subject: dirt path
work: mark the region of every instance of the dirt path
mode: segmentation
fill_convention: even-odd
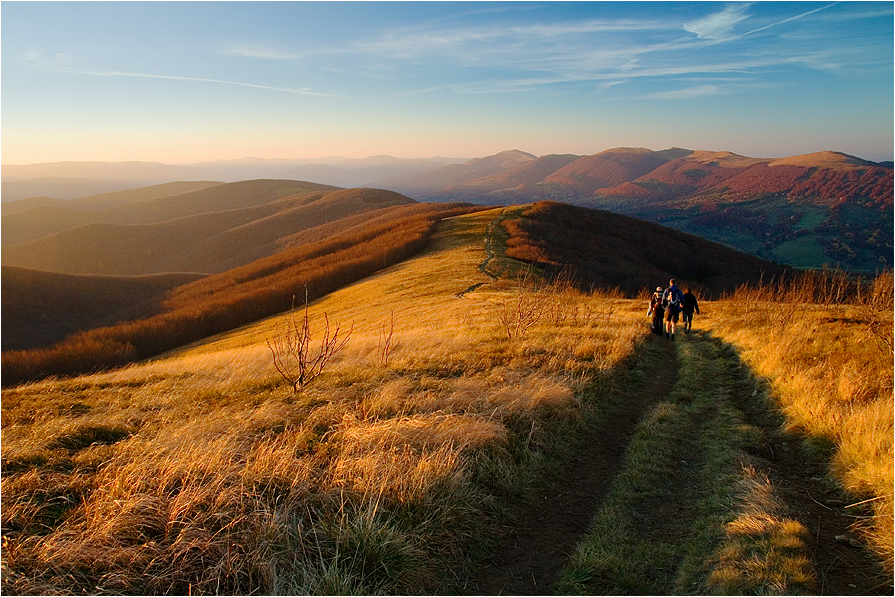
[[[623,395],[619,411],[604,423],[588,430],[583,436],[580,448],[559,476],[563,480],[560,486],[542,493],[539,499],[517,514],[510,523],[497,551],[493,553],[476,576],[470,579],[463,590],[466,594],[493,595],[549,595],[574,548],[586,531],[593,515],[622,465],[626,445],[641,418],[658,397],[666,395],[676,382],[677,370],[673,346],[666,342],[657,342],[650,347],[642,369],[648,373],[644,381],[633,384]]]
[[[485,595],[553,595],[553,587],[621,468],[628,443],[643,416],[664,397],[670,394],[678,379],[677,345],[660,338],[650,338],[639,366],[642,380],[631,384],[622,397],[617,411],[604,423],[586,431],[574,456],[556,478],[561,479],[552,489],[545,489],[509,522],[496,550],[458,593]],[[800,439],[778,432],[780,421],[760,398],[753,375],[730,346],[696,333],[684,340],[704,354],[713,354],[732,403],[745,422],[765,430],[769,442],[757,453],[750,453],[751,460],[768,478],[786,504],[786,509],[811,532],[810,555],[820,595],[893,595],[891,575],[886,575],[870,551],[857,546],[857,537],[848,531],[857,513],[844,508],[847,503],[826,478],[826,464],[815,455],[800,452]],[[698,484],[695,470],[688,470],[699,457],[694,453],[676,460],[674,475],[681,490],[676,499],[652,505],[640,521],[648,526],[639,530],[645,540],[676,543],[684,540],[690,529],[692,509],[697,500],[684,489]],[[843,540],[843,536],[855,539],[855,545]],[[678,449],[690,450],[683,442]]]

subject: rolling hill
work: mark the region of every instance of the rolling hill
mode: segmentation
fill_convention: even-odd
[[[476,177],[468,176],[474,164],[470,162],[410,179],[389,181],[387,188],[403,188],[405,193],[420,200],[463,200],[487,205],[527,203],[540,200],[556,200],[582,206],[598,208],[653,221],[720,242],[769,260],[805,268],[833,265],[856,271],[872,272],[892,264],[893,171],[890,163],[874,163],[833,150],[783,158],[753,158],[732,153],[674,148],[662,151],[633,148],[617,148],[565,162],[553,159],[556,169],[550,172],[550,161],[525,154],[525,164],[500,163],[507,151],[492,157],[501,170]],[[519,168],[538,176],[514,177]]]
[[[215,274],[153,294],[134,316],[135,320],[72,337],[41,353],[4,353],[4,379],[28,379],[42,372],[72,372],[144,358],[286,309],[305,284],[314,299],[389,264],[396,263],[422,249],[437,222],[454,214],[477,210],[468,204],[418,203],[386,190],[351,189],[287,197],[272,203],[289,207],[282,212],[230,229],[184,251],[178,240],[196,238],[224,219],[241,215],[242,210],[171,221],[151,226],[120,228],[128,234],[151,234],[156,247],[165,247],[171,255],[200,255],[202,249],[219,264],[229,259],[236,264]],[[782,268],[712,242],[651,223],[602,211],[549,202],[527,208],[517,206],[503,210],[497,220],[507,232],[505,255],[556,273],[568,264],[583,288],[617,289],[632,297],[673,277],[683,278],[707,296],[732,291],[743,283],[783,273]],[[147,265],[138,252],[146,239],[123,236],[113,251],[101,249],[112,237],[109,232],[88,237],[105,240],[93,245],[68,235],[72,266],[93,255],[94,261],[110,253],[132,268]],[[67,283],[73,293],[88,292],[85,303],[102,302],[102,284],[121,284],[120,278],[98,278],[39,273],[48,280],[33,286],[36,290],[54,283],[58,289],[50,297],[63,293]],[[25,322],[12,321],[14,329],[38,326],[30,337],[49,337],[64,327],[57,319],[66,317],[66,311],[49,309],[42,320],[29,316]],[[29,313],[27,292],[8,299],[4,289],[4,304],[10,303],[9,314]],[[74,230],[95,233],[95,225]],[[49,307],[45,299],[36,299],[34,304]],[[488,267],[499,272],[497,262]]]
[[[177,181],[127,190],[86,196],[73,199],[56,199],[49,197],[31,197],[2,203],[2,212],[4,216],[38,206],[55,206],[64,207],[74,211],[97,211],[143,201],[147,201],[176,195],[219,185],[224,183],[210,181]]]
[[[655,264],[654,255],[627,244],[656,242],[661,232],[674,247],[654,276],[677,275],[704,241],[642,222],[556,204],[490,209],[442,219],[436,232],[429,216],[448,206],[412,204],[403,207],[425,217],[400,233],[393,218],[339,239],[189,284],[181,298],[195,309],[170,326],[174,333],[204,333],[219,313],[243,316],[252,323],[125,368],[4,388],[2,440],[4,559],[3,592],[10,594],[301,594],[528,594],[553,585],[563,566],[570,572],[560,594],[746,593],[798,592],[891,593],[891,573],[874,568],[868,542],[886,564],[891,562],[892,445],[891,350],[877,350],[859,304],[805,303],[750,287],[730,300],[704,303],[694,333],[672,342],[648,334],[643,300],[493,279],[493,263],[503,259],[500,222],[519,222],[525,237],[550,256],[552,243],[541,246],[537,226],[605,236],[608,245],[587,250],[608,258],[623,249],[631,268]],[[314,260],[344,251],[349,266],[392,232],[423,251],[369,264],[376,273],[339,281],[306,311],[316,344],[324,330],[338,328],[349,341],[316,380],[297,391],[273,367],[270,342],[302,320],[301,311],[261,319],[240,291],[274,287],[278,275],[295,266],[320,271]],[[523,336],[507,333],[508,317],[527,314],[529,305],[542,310]],[[133,356],[141,340],[134,325],[106,344]],[[854,516],[862,516],[870,531],[851,542]],[[509,573],[528,585],[503,583]],[[300,274],[288,289],[302,289]]]
[[[506,256],[531,263],[556,273],[567,267],[582,288],[618,289],[629,296],[636,296],[639,291],[667,285],[669,278],[677,278],[681,284],[691,285],[701,296],[716,297],[733,291],[740,285],[749,281],[782,277],[788,274],[787,268],[713,242],[660,225],[601,210],[590,209],[557,202],[546,201],[534,204],[529,208],[503,220],[502,224],[508,233]]]
[[[307,234],[291,234],[287,247],[273,254],[210,276],[169,288],[163,296],[153,296],[149,302],[135,307],[133,319],[83,331],[46,348],[3,352],[3,383],[8,384],[55,374],[69,374],[120,365],[157,354],[289,309],[296,297],[306,293],[314,299],[385,267],[403,260],[424,248],[438,221],[446,217],[479,209],[467,204],[431,203],[408,202],[368,211],[358,210],[323,225],[322,230],[307,229]],[[30,272],[39,283],[13,285],[24,291],[7,301],[4,283],[4,311],[8,302],[11,316],[24,315],[25,322],[12,322],[15,330],[30,324],[41,328],[28,333],[28,337],[51,337],[64,326],[57,320],[66,316],[64,311],[49,309],[40,317],[30,317],[28,292],[56,284],[51,297],[66,293],[67,284],[72,292],[86,291],[90,295],[77,299],[88,305],[104,301],[104,288],[121,284],[120,279],[57,275],[44,272]],[[335,194],[374,203],[377,197],[399,196],[389,191],[342,190]],[[43,298],[35,297],[34,304],[51,307]],[[14,276],[31,270],[10,269]]]
[[[173,218],[154,223],[129,225],[100,223],[87,224],[21,244],[4,247],[3,264],[74,274],[131,275],[182,271],[208,273],[220,272],[275,253],[289,242],[285,238],[327,223],[392,206],[416,203],[411,199],[389,191],[353,189],[327,192],[307,192],[285,197],[246,207]],[[159,205],[146,210],[143,204],[134,204],[141,209],[140,216],[149,221],[159,218]],[[196,208],[195,204],[184,206],[164,206],[166,215]],[[210,202],[217,199],[211,188],[207,196],[203,190],[203,198]],[[190,193],[186,199],[195,200],[195,193]],[[129,210],[126,217],[134,218],[133,210]]]
[[[145,225],[183,217],[259,206],[287,196],[309,192],[337,190],[337,187],[312,183],[281,180],[255,180],[229,184],[184,182],[154,186],[117,193],[87,197],[63,203],[55,202],[50,205],[41,205],[3,215],[0,221],[4,246],[24,243],[52,234],[88,224]]]
[[[6,164],[2,166],[2,200],[6,202],[38,196],[47,196],[62,200],[68,200],[113,191],[133,189],[146,186],[185,180],[216,180],[226,182],[260,179],[298,179],[344,187],[372,186],[383,189],[378,180],[399,176],[407,176],[466,161],[458,158],[438,157],[423,159],[405,159],[384,155],[353,159],[337,156],[309,159],[277,159],[251,158],[214,160],[186,165],[173,165],[148,162],[60,162],[20,165]]]

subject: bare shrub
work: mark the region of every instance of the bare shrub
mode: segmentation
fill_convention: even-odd
[[[498,313],[498,321],[510,340],[523,338],[531,327],[540,321],[548,311],[544,296],[535,289],[531,280],[531,269],[518,278],[515,297],[503,302]]]
[[[324,327],[318,348],[314,349],[308,309],[307,289],[303,315],[299,317],[294,307],[280,326],[275,336],[267,340],[267,345],[271,353],[275,369],[292,387],[295,393],[319,376],[333,357],[346,345],[350,338],[351,330],[340,337],[341,326],[338,322],[332,328],[327,314],[323,313]]]

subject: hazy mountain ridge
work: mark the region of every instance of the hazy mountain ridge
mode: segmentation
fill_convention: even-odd
[[[658,151],[641,148],[614,148],[589,156],[562,154],[538,156],[519,150],[504,151],[494,155],[462,161],[443,158],[403,160],[389,156],[375,156],[362,160],[327,158],[300,161],[247,159],[196,164],[196,174],[228,173],[217,180],[251,171],[290,171],[317,182],[349,180],[352,187],[359,178],[392,172],[366,186],[391,190],[421,201],[466,201],[484,205],[524,204],[545,199],[604,209],[661,223],[748,251],[763,258],[804,267],[836,265],[865,272],[892,265],[892,238],[893,174],[891,162],[875,163],[832,150],[781,158],[754,158],[729,152],[674,148]],[[42,224],[14,223],[16,214],[3,217],[4,230],[15,229],[8,237],[18,243],[88,220],[53,209],[64,205],[49,198],[32,198],[29,204],[45,209],[31,215]],[[95,163],[61,163],[63,173],[106,172]],[[3,167],[3,174],[46,173],[52,164]],[[148,164],[145,171],[163,172],[162,164]],[[135,162],[117,165],[132,173]],[[167,218],[184,217],[188,213],[169,213]],[[106,222],[135,224],[115,218]],[[169,172],[183,174],[183,166]],[[194,214],[209,208],[199,206]]]
[[[467,158],[436,157],[425,159],[403,159],[390,156],[372,156],[361,160],[334,156],[329,158],[306,159],[273,159],[251,158],[209,161],[188,165],[173,165],[154,162],[62,162],[2,166],[2,199],[6,202],[39,196],[68,200],[98,194],[178,181],[212,180],[226,182],[236,182],[255,179],[301,179],[340,187],[383,186],[375,183],[382,179],[409,176],[453,164],[465,162]]]
[[[138,189],[112,194],[118,204],[104,209],[85,210],[77,208],[106,203],[110,195],[93,196],[62,203],[40,206],[4,215],[1,220],[4,246],[28,242],[54,233],[89,224],[140,225],[151,224],[173,219],[258,206],[291,195],[309,192],[338,190],[338,187],[296,181],[260,180],[208,186],[187,192],[179,192],[180,185],[161,185],[150,187],[152,197],[147,199],[146,189]],[[172,194],[164,194],[164,189],[177,190]]]
[[[282,184],[286,181],[246,181],[156,200],[133,204],[102,212],[107,221],[86,223],[20,244],[3,247],[3,264],[73,274],[138,275],[175,271],[211,273],[224,271],[272,254],[281,249],[286,239],[300,232],[354,215],[368,213],[392,206],[414,204],[413,200],[393,192],[367,189],[338,189],[305,183]],[[193,213],[203,207],[229,207],[234,209]],[[291,191],[297,191],[295,195],[280,196]]]

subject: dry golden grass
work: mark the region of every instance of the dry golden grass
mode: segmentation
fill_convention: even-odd
[[[892,285],[891,271],[878,277],[873,286],[850,298],[838,290],[840,281],[833,275],[830,286],[822,288],[823,280],[818,275],[812,288],[744,290],[731,298],[708,305],[702,322],[718,336],[735,345],[753,370],[770,381],[790,429],[811,437],[823,439],[835,446],[832,468],[836,478],[856,502],[866,500],[870,516],[862,527],[871,547],[877,551],[890,569],[893,561],[893,488],[895,484],[893,438]],[[839,301],[818,302],[817,297],[842,297]]]
[[[427,252],[310,304],[311,329],[318,330],[323,316],[353,328],[350,342],[311,385],[296,393],[275,372],[266,343],[281,321],[277,316],[125,369],[68,380],[48,380],[3,391],[3,589],[8,592],[341,594],[420,591],[475,530],[516,477],[524,477],[532,452],[547,449],[549,432],[581,418],[581,389],[623,363],[646,333],[639,304],[560,289],[531,289],[546,314],[521,338],[509,339],[501,330],[497,315],[513,297],[515,284],[495,284],[477,268],[485,257],[483,238],[496,210],[446,220]],[[556,308],[555,292],[565,292],[564,313]],[[387,360],[382,357],[385,338],[390,342]]]
[[[773,594],[811,594],[816,588],[813,567],[806,555],[806,546],[810,533],[801,523],[789,517],[785,504],[778,498],[774,487],[768,478],[747,465],[739,481],[739,503],[737,507],[737,517],[726,525],[726,536],[714,562],[706,586],[713,594],[751,594],[759,587]]]

